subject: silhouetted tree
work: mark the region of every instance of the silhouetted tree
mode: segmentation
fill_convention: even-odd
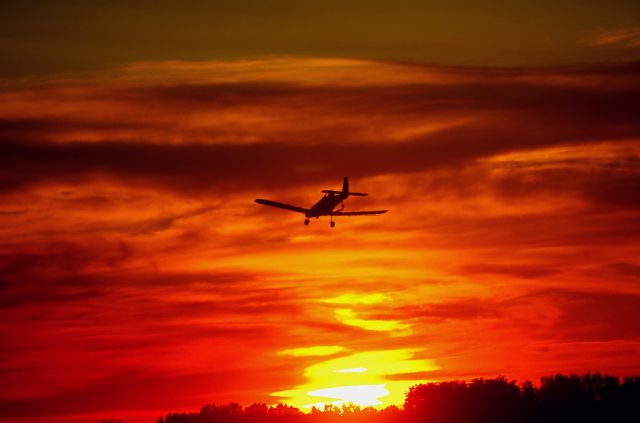
[[[408,394],[405,404],[405,410],[413,415],[413,417],[423,421],[436,423],[455,422],[482,422],[486,421],[499,422],[513,421],[519,414],[520,391],[514,381],[509,382],[503,376],[496,379],[476,379],[469,383],[460,381],[434,383],[413,387]]]
[[[538,388],[529,380],[519,385],[502,377],[491,379],[475,379],[471,381],[453,381],[423,384],[412,387],[407,394],[404,409],[392,406],[380,411],[370,407],[365,408],[348,404],[341,406],[327,405],[321,410],[315,407],[308,415],[293,407],[282,404],[270,407],[260,402],[245,408],[236,403],[224,405],[206,405],[197,413],[172,413],[158,419],[158,423],[474,423],[482,422],[503,423],[513,422],[524,423],[568,422],[640,421],[640,376],[628,377],[621,383],[619,378],[597,373],[582,375],[556,375],[543,377]]]

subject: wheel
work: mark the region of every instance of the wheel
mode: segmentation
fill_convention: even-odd
[[[304,221],[305,226],[306,225],[309,225],[309,220],[307,217]]]
[[[332,221],[331,220],[330,225],[332,228],[335,227],[335,223],[336,222]]]

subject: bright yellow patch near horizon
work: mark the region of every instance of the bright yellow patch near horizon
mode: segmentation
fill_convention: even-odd
[[[335,372],[340,373],[358,373],[365,372],[369,369],[362,367],[358,368],[351,368],[347,369],[335,370]]]
[[[270,394],[282,398],[282,401],[308,412],[313,407],[323,408],[326,403],[338,406],[349,403],[363,407],[372,406],[382,408],[391,405],[403,405],[406,391],[415,384],[425,382],[417,379],[397,380],[404,374],[412,374],[433,371],[440,368],[431,360],[413,358],[419,349],[398,349],[363,352],[327,360],[307,367],[304,374],[308,382],[285,391],[277,392]]]
[[[374,407],[383,404],[380,398],[388,396],[389,392],[382,383],[378,385],[367,385],[345,386],[321,389],[309,392],[308,395],[313,397],[330,398],[335,398],[336,400],[329,402],[333,405],[340,406],[344,404],[354,404],[363,407]],[[314,406],[317,408],[322,408],[326,405],[326,401],[314,404],[307,405],[304,407]]]

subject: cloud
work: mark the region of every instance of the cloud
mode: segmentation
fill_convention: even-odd
[[[630,48],[636,48],[640,47],[640,27],[635,27],[631,26],[627,27],[612,29],[602,29],[591,36],[588,40],[593,46],[602,46]]]
[[[286,187],[318,181],[333,181],[330,175],[346,173],[356,178],[392,173],[409,173],[463,164],[468,161],[521,148],[542,147],[555,144],[553,139],[539,139],[526,134],[511,144],[509,134],[494,133],[490,141],[485,141],[489,135],[471,128],[439,132],[428,138],[400,143],[367,145],[328,143],[321,146],[285,144],[215,145],[148,145],[144,143],[79,143],[60,145],[2,143],[2,178],[0,188],[4,191],[13,191],[44,183],[82,184],[107,178],[124,183],[168,189],[177,193],[199,195],[279,186]],[[612,180],[601,182],[615,187],[621,191],[600,191],[596,183],[586,188],[589,194],[602,201],[610,199],[621,202],[633,201],[637,179],[633,172],[616,176],[616,169],[608,169]],[[562,184],[566,175],[556,173],[547,176]],[[521,185],[513,187],[514,193],[527,188]],[[507,192],[508,185],[505,181],[502,185],[502,192]],[[597,183],[596,175],[586,175]],[[537,173],[544,178],[544,172]]]
[[[359,61],[332,61],[331,72],[345,76],[341,79],[331,75],[322,64],[294,60],[275,63],[265,62],[265,72],[250,70],[251,63],[214,64],[204,68],[206,81],[191,82],[184,76],[193,74],[187,63],[147,64],[136,71],[177,75],[174,82],[163,83],[142,73],[134,79],[82,81],[64,80],[10,89],[2,93],[0,132],[0,190],[6,193],[46,184],[86,185],[105,178],[123,184],[166,189],[189,196],[280,186],[284,187],[334,179],[336,173],[360,178],[395,173],[421,172],[446,167],[459,167],[501,153],[550,147],[633,139],[640,131],[634,111],[640,107],[640,76],[636,67],[566,69],[509,71],[426,67]],[[615,181],[633,190],[634,181]],[[364,85],[350,78],[364,74]],[[593,197],[607,197],[594,188]]]
[[[269,401],[269,397],[261,393],[264,388],[268,390],[276,388],[283,382],[291,384],[298,383],[300,378],[283,366],[271,366],[267,368],[251,368],[169,375],[140,372],[133,372],[126,374],[119,374],[104,379],[83,388],[60,394],[22,399],[0,401],[0,419],[11,419],[73,415],[81,413],[100,413],[109,414],[114,412],[123,413],[140,410],[140,404],[145,404],[147,410],[161,410],[191,407],[192,402],[186,398],[201,398],[206,394],[206,401],[217,403],[225,401],[219,393],[230,391],[245,395],[254,395],[257,401]],[[256,386],[264,387],[256,393]]]
[[[346,348],[339,346],[313,346],[309,347],[304,347],[288,349],[283,350],[278,352],[278,355],[290,356],[295,357],[320,356],[329,356],[337,354],[346,351]]]
[[[525,278],[536,278],[557,273],[559,269],[550,268],[544,264],[532,264],[520,265],[516,264],[506,265],[486,263],[480,264],[472,264],[464,266],[461,270],[465,273],[492,274],[501,274]]]
[[[46,244],[41,243],[33,245],[27,245],[15,242],[0,244],[0,277],[5,281],[11,280],[16,277],[23,278],[27,275],[33,275],[35,271],[40,282],[47,274],[58,278],[60,274],[78,274],[91,265],[99,265],[108,268],[117,267],[130,258],[131,250],[127,243],[122,241],[111,243],[103,241],[98,243],[94,240],[91,244],[69,241]]]
[[[640,174],[639,170],[640,157],[634,152],[638,143],[630,143],[625,151],[625,145],[617,145],[622,150],[613,156],[608,156],[606,149],[594,147],[592,154],[600,154],[606,157],[591,157],[560,159],[557,156],[551,159],[539,159],[528,161],[525,153],[520,161],[510,161],[497,164],[505,170],[492,175],[492,189],[497,195],[513,199],[525,196],[546,195],[570,195],[582,198],[596,206],[614,209],[635,208],[639,205],[637,199],[640,193]],[[582,145],[583,152],[590,150]]]
[[[447,302],[426,304],[419,306],[412,306],[401,308],[399,311],[408,316],[419,319],[426,319],[431,321],[454,320],[470,320],[486,318],[499,318],[504,317],[504,311],[501,311],[502,307],[497,301],[479,300],[456,300]]]
[[[554,323],[553,328],[557,337],[578,341],[599,341],[630,340],[640,338],[639,324],[640,320],[636,311],[640,304],[640,296],[632,294],[601,291],[576,291],[556,289],[534,292],[526,297],[533,299],[544,298],[558,308],[559,314]]]

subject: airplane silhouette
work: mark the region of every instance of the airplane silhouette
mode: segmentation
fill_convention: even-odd
[[[304,225],[308,225],[311,217],[319,218],[321,216],[331,216],[330,226],[335,228],[334,216],[376,215],[385,213],[389,210],[365,211],[361,211],[343,212],[344,206],[343,201],[350,196],[367,196],[367,193],[349,192],[349,186],[348,177],[344,177],[343,187],[342,191],[326,190],[320,191],[325,194],[318,202],[309,209],[263,199],[256,199],[255,202],[264,205],[306,214],[305,215]],[[338,210],[334,210],[339,203],[342,207]]]

